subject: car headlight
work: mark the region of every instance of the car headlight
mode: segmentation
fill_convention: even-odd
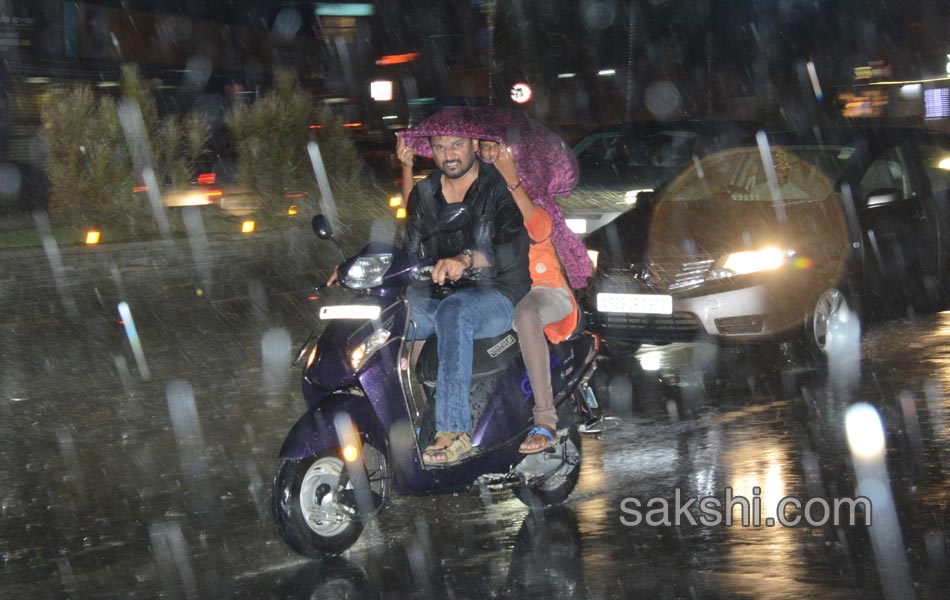
[[[392,262],[393,258],[392,254],[382,254],[362,256],[356,259],[345,274],[342,281],[345,286],[355,289],[364,289],[373,287],[379,285],[382,281],[383,276],[387,271]]]
[[[376,351],[386,343],[390,336],[390,330],[381,328],[377,329],[355,348],[352,350],[350,355],[351,365],[354,371],[359,371]]]
[[[746,274],[777,269],[787,263],[794,251],[789,250],[785,251],[772,247],[754,251],[745,251],[728,254],[721,262],[721,266],[712,269],[707,278],[713,280],[727,278]]]

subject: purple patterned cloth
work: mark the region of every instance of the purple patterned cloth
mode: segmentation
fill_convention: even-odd
[[[522,179],[525,190],[535,203],[549,212],[553,222],[552,239],[571,286],[575,288],[585,288],[592,271],[592,265],[581,239],[567,227],[564,216],[554,197],[568,196],[578,181],[579,167],[571,149],[560,136],[536,120],[521,112],[496,108],[455,107],[443,110],[431,116],[412,128],[397,133],[418,155],[432,157],[428,137],[440,135],[494,140],[511,147],[517,170]]]

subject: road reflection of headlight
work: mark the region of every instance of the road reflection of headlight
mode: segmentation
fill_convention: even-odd
[[[637,357],[640,363],[641,368],[645,371],[656,371],[660,370],[661,366],[662,351],[651,351],[642,353]]]
[[[848,443],[853,455],[860,459],[872,459],[879,458],[883,455],[885,448],[885,436],[879,413],[874,407],[866,403],[860,403],[850,406],[846,414],[845,425]]]

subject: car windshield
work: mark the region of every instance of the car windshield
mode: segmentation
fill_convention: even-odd
[[[637,134],[633,135],[605,134],[582,142],[576,150],[581,166],[594,166],[608,162],[623,168],[632,167],[681,167],[690,162],[698,136],[695,132],[670,130],[646,135]]]
[[[824,200],[832,192],[834,184],[843,173],[848,160],[853,154],[853,148],[840,146],[780,146],[769,149],[770,163],[766,165],[758,148],[743,148],[711,155],[682,173],[669,189],[668,198],[675,201],[693,202],[715,197],[722,199],[723,193],[734,202],[764,202],[783,204]]]

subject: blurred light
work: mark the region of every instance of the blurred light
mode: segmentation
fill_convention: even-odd
[[[293,216],[298,214],[298,210],[296,206],[295,205],[291,205],[288,209],[287,213],[289,216]]]
[[[307,359],[305,369],[309,369],[309,368],[317,357],[318,350],[318,346],[314,345]]]
[[[938,164],[938,168],[944,170],[950,170],[950,158],[943,158]]]
[[[900,89],[900,95],[905,98],[913,99],[921,97],[922,88],[922,84],[918,83],[910,84],[903,85]]]
[[[810,258],[804,257],[796,257],[792,262],[792,267],[798,270],[805,270],[809,269],[813,267],[813,262]]]
[[[201,185],[210,185],[216,182],[216,173],[200,173],[197,178],[197,183]]]
[[[371,3],[316,3],[314,8],[316,16],[349,16],[353,17],[372,16],[375,12],[375,6]]]
[[[531,100],[533,93],[531,88],[527,83],[519,82],[512,85],[510,92],[510,97],[515,103],[522,104],[526,103]]]
[[[617,73],[615,69],[604,69],[599,71],[598,71],[597,75],[600,76],[613,76]]]
[[[388,80],[371,81],[370,88],[370,94],[372,99],[378,102],[383,101],[391,101],[393,98],[393,82]]]
[[[946,65],[946,70],[949,75],[950,73],[950,54],[947,54],[948,62]]]
[[[938,88],[934,89],[928,89],[924,91],[925,107],[925,120],[945,118],[950,116],[950,89],[946,88]]]
[[[882,458],[885,447],[885,438],[882,423],[878,412],[872,405],[861,402],[849,407],[846,414],[846,431],[848,443],[852,453],[855,457],[865,459]]]
[[[389,202],[389,206],[392,207],[398,207],[402,204],[402,200],[401,196],[397,195],[395,196],[390,197]]]
[[[356,461],[359,455],[358,451],[356,447],[348,444],[343,449],[342,454],[344,459],[348,462]]]
[[[204,193],[204,196],[208,199],[221,197],[224,193],[220,190],[209,190]]]
[[[587,223],[586,219],[565,219],[566,224],[570,230],[576,233],[581,234],[587,232]]]
[[[29,77],[24,81],[31,84],[46,84],[51,83],[51,79],[47,77]]]
[[[823,95],[814,63],[811,61],[807,61],[806,68],[810,78],[816,99],[820,102],[823,100]]]
[[[97,83],[97,87],[102,88],[111,88],[118,87],[118,82],[108,81],[104,81],[106,82],[101,82]]]
[[[748,251],[733,253],[728,256],[723,265],[723,269],[731,271],[737,275],[747,274],[762,271],[775,269],[781,266],[784,262],[785,256],[783,252],[776,248],[768,248],[758,251]]]
[[[291,199],[304,197],[308,194],[305,193],[285,193],[285,198]]]
[[[397,209],[396,214],[396,219],[405,219],[406,217],[406,209],[401,207]]]
[[[576,77],[576,73],[559,73],[557,77],[560,79],[565,79],[572,78]]]
[[[86,232],[85,244],[90,245],[94,245],[99,243],[100,239],[100,232],[95,230],[90,230]]]
[[[595,270],[597,268],[599,253],[597,250],[587,250],[587,254]]]
[[[409,100],[408,103],[410,106],[427,105],[434,104],[436,100],[430,97],[424,98],[418,98],[413,100]]]
[[[353,128],[357,128],[362,127],[363,124],[360,122],[353,122],[349,123],[344,123],[343,127]]]
[[[417,52],[403,54],[387,55],[382,56],[375,61],[375,65],[383,66],[407,63],[419,59],[420,54]]]
[[[322,127],[322,125],[318,125],[312,124],[307,128],[312,129],[321,129]]]
[[[144,192],[148,190],[148,186],[135,186],[137,187],[133,187],[133,193]]]
[[[242,222],[241,233],[252,233],[255,228],[255,222],[252,220],[247,220]]]
[[[395,120],[399,118],[398,115],[386,115],[381,118],[384,120]]]

